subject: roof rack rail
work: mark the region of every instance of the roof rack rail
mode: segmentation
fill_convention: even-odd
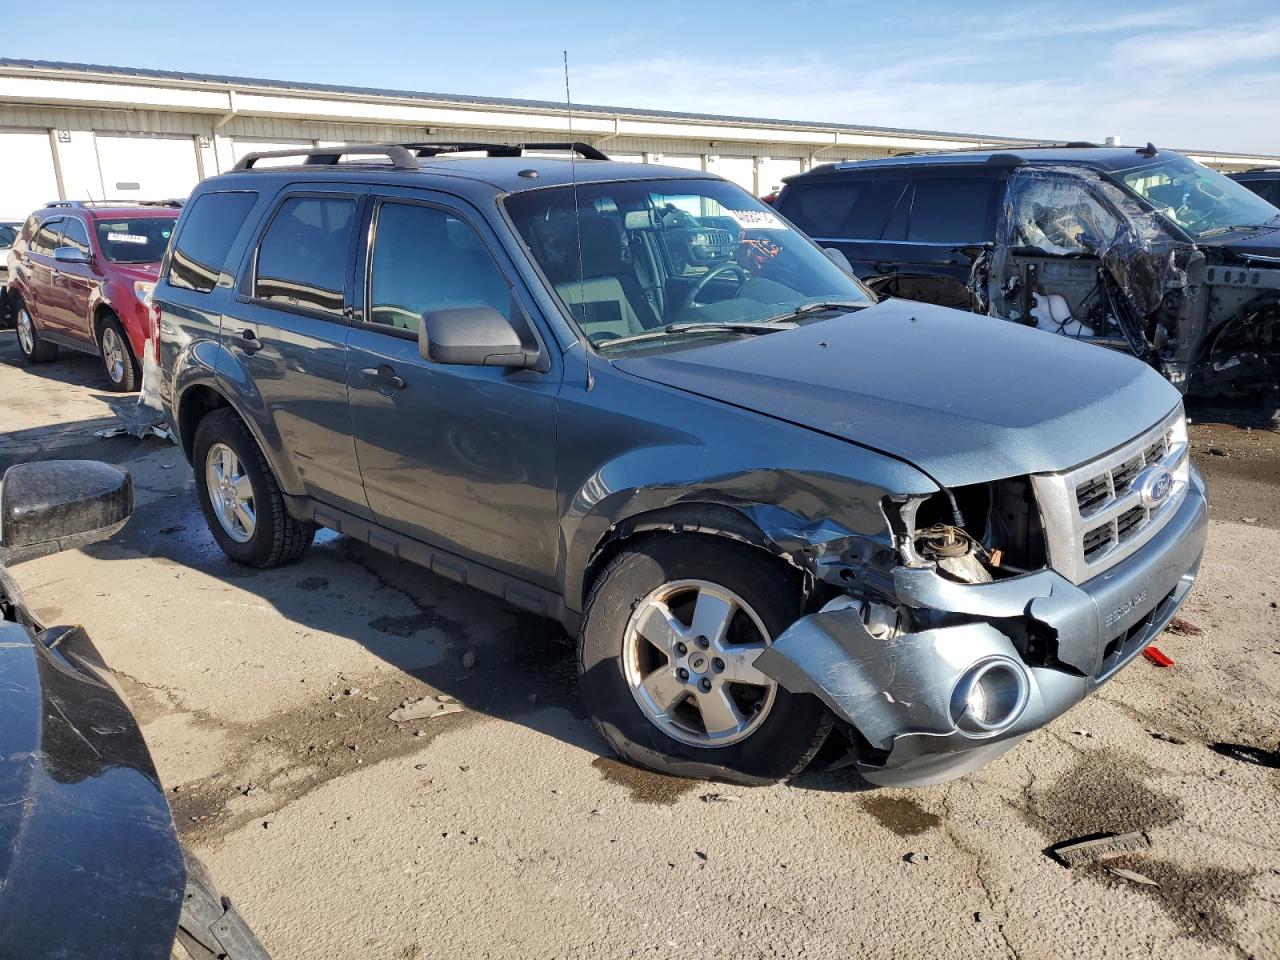
[[[119,206],[143,207],[147,206],[182,207],[186,201],[180,197],[163,200],[127,200],[123,199],[115,200],[55,200],[47,202],[43,207],[48,208],[63,207],[72,208],[89,208]]]
[[[573,151],[586,160],[609,160],[608,156],[591,145],[576,141],[501,144],[472,142],[423,142],[362,145],[342,145],[330,147],[258,152],[245,155],[233,166],[233,172],[254,169],[258,161],[265,159],[301,158],[301,165],[337,165],[345,156],[389,157],[394,168],[404,170],[419,170],[418,158],[429,158],[447,154],[468,153],[484,153],[491,157],[518,157],[531,150],[549,151],[556,150]]]
[[[1006,141],[996,142],[983,146],[978,145],[955,148],[903,151],[893,156],[913,156],[976,152],[1014,152],[1027,149],[1086,149],[1097,148],[1101,145],[1087,141],[1051,141],[1023,142]]]
[[[262,159],[303,158],[302,165],[337,165],[343,156],[379,156],[388,157],[396,169],[419,170],[416,159],[404,146],[396,144],[379,144],[375,145],[343,145],[331,147],[255,152],[245,155],[232,167],[232,172],[250,170]]]
[[[581,141],[558,141],[554,142],[527,142],[512,144],[500,144],[476,142],[437,142],[405,143],[400,145],[422,157],[431,157],[443,154],[471,152],[484,153],[491,157],[518,157],[529,151],[565,151],[577,153],[582,159],[597,160],[611,159],[596,147]]]
[[[1238,172],[1251,173],[1273,173],[1280,172],[1280,166],[1257,166]]]

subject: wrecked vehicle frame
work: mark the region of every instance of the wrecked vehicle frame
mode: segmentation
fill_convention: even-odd
[[[776,205],[822,243],[840,249],[873,288],[898,296],[967,309],[1128,352],[1156,368],[1184,394],[1208,397],[1260,394],[1274,408],[1280,391],[1280,211],[1236,182],[1171,150],[1069,146],[912,155],[824,166],[789,179]],[[845,227],[824,219],[815,204],[842,184],[892,193],[873,214],[861,195]],[[905,225],[915,213],[912,201],[928,185],[937,205],[930,218],[952,242]],[[965,204],[941,184],[963,181],[974,185]],[[989,184],[989,193],[979,194],[977,184]]]

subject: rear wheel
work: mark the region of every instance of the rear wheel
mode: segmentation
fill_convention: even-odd
[[[193,461],[198,499],[210,530],[224,553],[234,561],[259,568],[273,567],[294,561],[303,555],[312,542],[316,527],[298,520],[288,513],[283,496],[263,453],[246,426],[232,410],[223,407],[206,415],[197,426],[193,448]]]
[[[135,392],[138,388],[139,374],[138,365],[123,329],[117,319],[109,316],[101,323],[99,333],[99,351],[112,390],[119,392]]]
[[[642,540],[618,556],[599,576],[588,600],[580,642],[580,679],[584,701],[600,733],[622,757],[660,772],[752,784],[774,783],[799,773],[819,750],[833,725],[831,715],[820,701],[809,695],[791,694],[754,666],[755,659],[800,613],[799,592],[786,570],[762,553],[708,536],[663,535]]]
[[[16,325],[21,353],[28,363],[41,363],[55,360],[58,355],[58,347],[42,338],[25,304],[20,303],[17,308],[16,317]]]

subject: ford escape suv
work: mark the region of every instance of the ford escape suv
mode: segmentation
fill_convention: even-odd
[[[1273,412],[1280,403],[1280,210],[1238,182],[1172,151],[1072,144],[1054,147],[912,155],[824,166],[788,179],[775,207],[822,245],[838,249],[874,288],[898,296],[967,309],[1131,353],[1162,372],[1181,392],[1201,396],[1259,395]]]
[[[178,213],[177,202],[134,204],[56,201],[30,215],[9,254],[9,299],[14,312],[20,349],[27,363],[41,363],[56,359],[60,346],[101,356],[110,388],[125,393],[139,389],[144,346],[150,334],[149,317],[144,301],[152,286]]]
[[[558,621],[578,637],[582,695],[600,733],[625,759],[669,773],[764,784],[801,771],[834,728],[848,739],[862,774],[878,784],[932,783],[976,769],[1079,701],[1136,656],[1181,605],[1197,573],[1207,528],[1203,483],[1190,463],[1180,395],[1150,367],[1122,354],[978,315],[874,295],[770,208],[715,175],[612,161],[579,144],[536,158],[517,146],[407,144],[248,156],[232,172],[201,182],[184,209],[156,288],[162,396],[214,538],[231,559],[263,568],[300,558],[321,525]]]

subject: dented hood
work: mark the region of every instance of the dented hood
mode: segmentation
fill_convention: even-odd
[[[1157,373],[1131,356],[1002,320],[914,302],[890,299],[868,308],[787,330],[644,356],[616,358],[614,365],[628,374],[747,409],[854,442],[912,463],[946,486],[954,486],[1074,466],[1123,443],[1162,418],[1179,403],[1179,393]]]

